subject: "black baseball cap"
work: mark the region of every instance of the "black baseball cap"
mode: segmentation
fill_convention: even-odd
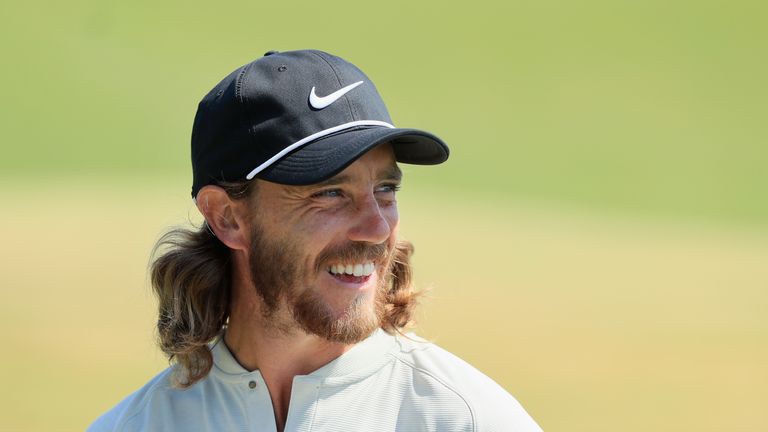
[[[233,71],[208,93],[199,104],[192,131],[193,198],[204,185],[260,178],[271,182],[293,185],[313,184],[334,176],[376,145],[386,142],[392,143],[397,162],[426,165],[439,164],[448,158],[449,150],[446,144],[433,134],[419,130],[394,127],[385,105],[372,82],[360,69],[343,59],[321,51],[302,50],[286,52],[270,51],[260,58]]]

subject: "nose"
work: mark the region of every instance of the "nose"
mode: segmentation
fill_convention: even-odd
[[[382,207],[372,194],[361,201],[358,202],[355,208],[354,220],[348,232],[348,238],[353,241],[364,242],[375,244],[379,244],[384,242],[391,236],[394,226],[397,222],[397,209],[393,206]]]

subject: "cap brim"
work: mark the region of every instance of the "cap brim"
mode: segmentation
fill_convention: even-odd
[[[256,175],[257,178],[281,184],[296,185],[306,185],[321,182],[336,175],[368,151],[380,144],[387,142],[391,143],[397,162],[421,165],[433,165],[443,163],[449,157],[449,149],[443,141],[434,135],[421,130],[379,127],[346,130],[337,134],[327,136],[309,143],[290,153]]]

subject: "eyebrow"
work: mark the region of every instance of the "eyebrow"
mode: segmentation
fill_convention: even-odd
[[[391,166],[384,170],[380,173],[379,178],[388,180],[392,180],[401,181],[403,176],[402,172],[396,164],[392,164]]]
[[[392,165],[380,171],[377,175],[377,179],[384,180],[390,180],[400,182],[403,176],[402,172],[396,164],[392,164]],[[351,177],[345,174],[343,175],[338,175],[312,185],[315,187],[322,187],[342,184],[351,181]]]

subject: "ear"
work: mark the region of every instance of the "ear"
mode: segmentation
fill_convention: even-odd
[[[249,243],[249,234],[247,221],[243,220],[241,215],[245,213],[240,209],[246,202],[234,200],[220,186],[206,185],[199,191],[195,200],[197,207],[216,236],[220,241],[233,250],[247,250]]]

